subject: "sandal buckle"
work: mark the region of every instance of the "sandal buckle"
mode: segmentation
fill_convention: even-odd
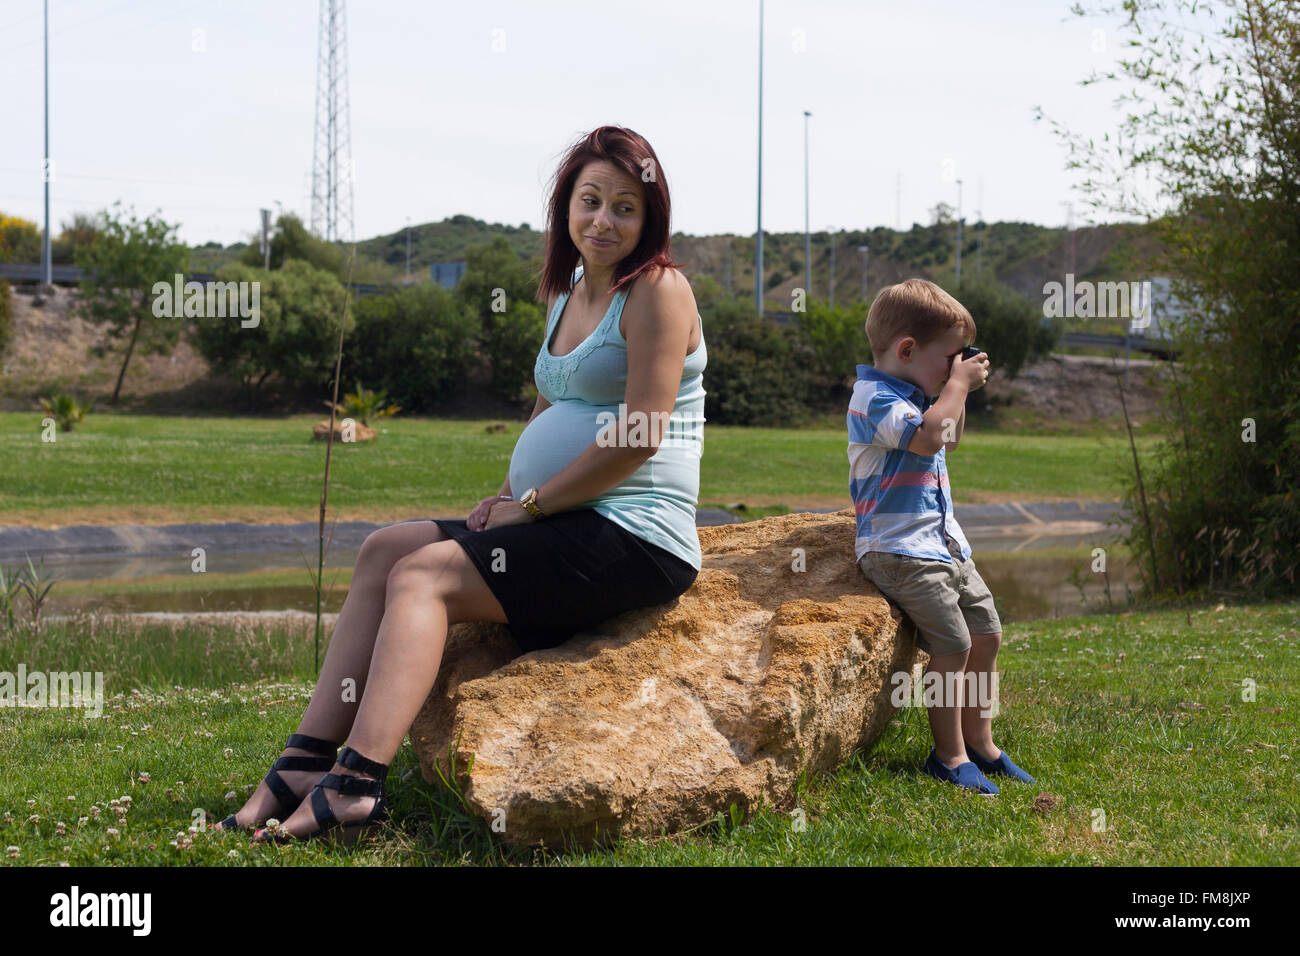
[[[364,785],[372,783],[372,781],[363,780],[355,776],[349,775],[338,775],[340,778],[337,792],[344,795],[366,795],[367,789]]]

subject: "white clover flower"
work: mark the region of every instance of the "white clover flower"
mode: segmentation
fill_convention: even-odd
[[[20,848],[17,846],[7,846],[7,854],[10,859],[17,859],[20,853]]]
[[[108,828],[106,832],[111,837],[115,839],[120,836],[120,831],[115,828]]]
[[[237,797],[236,792],[232,790],[226,793],[224,799],[225,801],[230,802],[234,801]]]

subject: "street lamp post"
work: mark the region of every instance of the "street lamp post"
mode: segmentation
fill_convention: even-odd
[[[868,245],[858,245],[858,250],[862,255],[862,299],[866,302],[868,289],[867,276],[868,267],[869,249]]]
[[[830,244],[829,269],[830,269],[828,287],[828,306],[834,307],[835,272],[836,238],[832,228],[828,227],[827,231],[828,239]]]
[[[760,0],[758,75],[758,139],[757,214],[755,280],[756,285],[755,289],[757,313],[760,319],[763,315],[764,269],[762,215],[762,131],[763,109],[762,105],[763,73],[763,0]]]
[[[957,224],[957,239],[955,275],[956,286],[960,286],[961,278],[962,227],[962,179],[956,179],[958,191]]]
[[[809,215],[809,174],[808,151],[808,120],[812,114],[806,109],[803,113],[805,120],[805,289],[805,303],[811,294],[811,267],[810,244]]]
[[[42,244],[42,283],[48,289],[52,284],[52,262],[50,242],[50,182],[52,173],[50,164],[49,147],[49,99],[48,0],[45,0],[44,7],[44,120],[44,230]]]

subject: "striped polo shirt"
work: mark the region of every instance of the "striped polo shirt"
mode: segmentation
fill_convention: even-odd
[[[871,365],[858,364],[856,380],[846,416],[848,435],[847,453],[850,467],[850,490],[856,516],[855,562],[869,551],[889,552],[929,560],[950,561],[970,558],[971,549],[955,517],[946,466],[946,450],[941,447],[935,455],[918,455],[906,449],[931,403],[920,387],[877,370]]]

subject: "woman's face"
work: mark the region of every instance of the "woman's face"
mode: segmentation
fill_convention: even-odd
[[[637,248],[645,216],[644,195],[640,181],[631,177],[608,161],[601,160],[588,163],[578,176],[571,196],[569,210],[569,235],[586,263],[607,266],[614,266]]]

